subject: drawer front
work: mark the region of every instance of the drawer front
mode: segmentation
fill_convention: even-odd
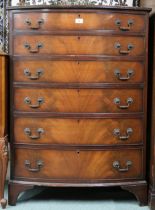
[[[65,82],[69,82],[73,83],[75,82],[80,83],[91,82],[120,83],[124,84],[127,82],[131,83],[138,82],[144,82],[144,64],[139,62],[113,61],[52,61],[46,60],[29,61],[25,60],[23,61],[14,61],[14,72],[13,70],[14,77],[14,81],[19,82]]]
[[[141,15],[112,13],[113,12],[107,13],[100,13],[102,12],[94,13],[80,13],[82,12],[74,13],[67,13],[69,12],[63,13],[62,12],[56,13],[58,12],[49,13],[45,12],[41,13],[33,13],[28,12],[26,13],[18,13],[14,14],[14,30],[30,30],[34,31],[35,30],[44,31],[49,30],[47,31],[56,30],[109,30],[120,31],[129,32],[127,31],[136,32],[143,32],[145,29],[145,16]]]
[[[83,113],[87,112],[94,113],[92,112],[105,113],[116,112],[120,113],[129,112],[143,112],[143,91],[140,89],[51,89],[47,88],[43,89],[33,89],[29,88],[25,89],[16,88],[14,95],[14,109],[20,111],[27,111],[36,112],[45,111],[54,112]]]
[[[145,41],[143,37],[132,37],[116,36],[112,37],[108,36],[66,36],[34,35],[22,35],[24,36],[19,35],[14,37],[14,55],[39,55],[43,54],[64,55],[71,54],[75,55],[82,54],[91,55],[98,54],[96,55],[121,56],[143,56],[145,53]]]
[[[30,143],[43,144],[73,144],[71,145],[83,144],[81,145],[88,144],[93,145],[97,144],[101,145],[124,144],[128,144],[143,143],[143,121],[140,119],[64,119],[28,118],[15,118],[14,121],[14,141],[17,143],[25,143],[32,144]]]
[[[120,150],[98,151],[83,151],[77,150],[73,151],[51,150],[43,150],[15,149],[15,155],[14,176],[16,177],[29,178],[54,179],[75,179],[82,180],[97,179],[101,180],[106,179],[131,179],[142,178],[143,174],[142,157],[142,150],[138,149],[129,150]]]

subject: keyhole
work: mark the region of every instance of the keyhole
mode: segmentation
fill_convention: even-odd
[[[79,13],[78,17],[80,18],[81,17]]]
[[[78,156],[80,153],[80,151],[78,149],[77,152]]]
[[[80,120],[78,119],[77,121],[79,125],[80,121]]]
[[[78,40],[82,39],[80,38],[82,37],[78,36]]]

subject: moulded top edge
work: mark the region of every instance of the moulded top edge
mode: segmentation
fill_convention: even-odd
[[[73,6],[67,5],[36,5],[32,6],[7,6],[7,10],[19,10],[36,9],[100,9],[121,10],[139,11],[141,11],[149,12],[153,9],[149,8],[141,7],[136,7],[114,6],[108,6],[94,5],[96,6],[92,5],[71,5]]]

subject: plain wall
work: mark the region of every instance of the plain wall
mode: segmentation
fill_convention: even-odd
[[[141,0],[140,3],[142,7],[147,7],[152,8],[152,13],[155,13],[155,0]]]

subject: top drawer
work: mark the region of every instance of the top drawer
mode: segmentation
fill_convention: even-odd
[[[14,23],[14,30],[33,30],[31,31],[38,30],[42,31],[61,30],[105,30],[122,31],[141,32],[145,31],[145,16],[143,15],[127,14],[111,13],[113,12],[107,13],[102,13],[98,12],[98,13],[70,12],[72,13],[64,12],[27,12],[23,13],[15,13],[13,17]]]

